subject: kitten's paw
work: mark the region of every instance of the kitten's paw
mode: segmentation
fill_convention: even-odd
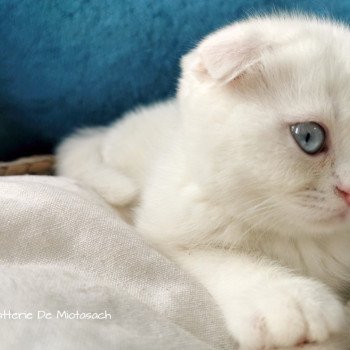
[[[133,202],[136,198],[138,194],[138,189],[134,183],[130,179],[125,176],[118,174],[118,178],[116,175],[111,181],[99,184],[98,186],[95,186],[95,188],[100,195],[110,204],[114,206],[124,206],[129,204]]]
[[[125,175],[119,171],[107,166],[101,166],[92,173],[84,174],[83,181],[92,188],[102,197],[110,204],[114,206],[124,206],[129,205],[134,202],[139,194],[139,190],[135,182],[129,177]]]
[[[346,318],[345,308],[328,290],[325,286],[317,282],[301,278],[291,278],[291,279],[275,282],[267,286],[263,286],[254,292],[248,291],[245,295],[234,300],[230,308],[231,314],[226,313],[227,324],[233,335],[240,345],[240,350],[262,350],[300,346],[310,343],[315,344],[323,344],[333,335],[341,333],[345,330]]]

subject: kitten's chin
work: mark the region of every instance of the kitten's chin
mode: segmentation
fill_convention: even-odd
[[[319,212],[319,213],[312,211],[308,213],[304,211],[303,214],[297,210],[292,214],[289,208],[289,215],[283,217],[284,225],[279,225],[282,229],[280,233],[291,237],[302,236],[314,236],[329,235],[346,232],[350,232],[350,208],[346,208],[327,212],[329,213]]]
[[[315,235],[330,234],[334,234],[339,232],[350,231],[350,213],[348,209],[347,209],[333,215],[325,216],[320,216],[319,218],[309,221],[305,223],[306,233]]]

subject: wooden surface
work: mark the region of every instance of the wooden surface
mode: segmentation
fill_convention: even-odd
[[[21,158],[17,160],[10,162],[0,162],[0,176],[4,176],[23,175],[27,174],[36,175],[52,175],[54,172],[54,156],[50,155],[46,155],[42,156],[34,156],[26,158]]]

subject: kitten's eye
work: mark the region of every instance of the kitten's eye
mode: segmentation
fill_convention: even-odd
[[[320,152],[324,149],[326,137],[326,134],[322,126],[314,122],[305,122],[303,123],[298,123],[290,126],[290,130],[293,137],[299,146],[305,153],[310,154],[315,154]]]

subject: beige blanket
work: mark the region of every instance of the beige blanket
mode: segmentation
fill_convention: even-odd
[[[119,220],[114,211],[108,207],[95,195],[84,190],[68,179],[30,176],[0,178],[0,349],[5,350],[108,349],[193,349],[232,348],[219,314],[208,293],[172,263],[147,246],[136,233]]]
[[[175,265],[149,247],[142,240],[132,229],[118,219],[116,213],[94,194],[84,190],[68,179],[30,176],[0,177],[0,350],[57,350],[84,349],[99,350],[148,349],[157,350],[178,349],[185,350],[234,349],[234,343],[227,334],[219,312],[208,293]],[[332,350],[333,345],[326,348]]]

